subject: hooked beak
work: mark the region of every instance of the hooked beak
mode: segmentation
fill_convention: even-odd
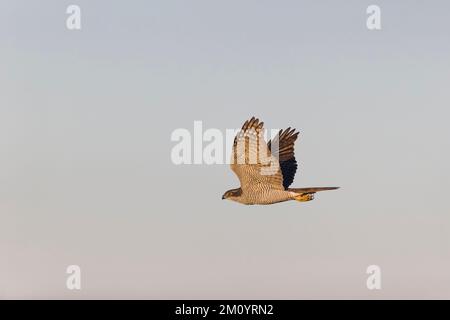
[[[223,195],[222,198],[223,201],[225,199],[225,195]]]

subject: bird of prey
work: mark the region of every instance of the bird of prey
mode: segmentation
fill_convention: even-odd
[[[231,168],[240,180],[240,187],[226,191],[222,198],[248,205],[266,205],[291,200],[296,200],[301,202],[313,200],[316,192],[336,189],[339,187],[323,187],[289,188],[294,179],[297,168],[297,163],[294,153],[294,145],[299,133],[294,129],[288,128],[284,130],[280,130],[274,138],[266,144],[264,137],[264,123],[253,117],[243,124],[242,128],[237,134],[234,140],[231,163]]]

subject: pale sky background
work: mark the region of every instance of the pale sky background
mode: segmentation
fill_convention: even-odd
[[[267,0],[187,1],[49,1],[0,0],[0,298],[203,298],[299,299],[304,298],[450,298],[450,169],[450,110],[450,3],[446,1],[271,1]],[[261,118],[269,128],[295,127],[302,132],[296,147],[300,168],[293,186],[338,185],[340,190],[320,194],[310,203],[288,202],[270,206],[242,206],[220,198],[225,190],[238,186],[238,181],[227,165],[172,165],[170,133],[177,128],[193,129],[193,120],[202,120],[205,128],[237,128],[252,114]],[[382,291],[369,291],[366,287],[366,267],[374,263],[382,267]],[[382,9],[382,31],[369,31],[366,27],[366,7],[377,3]],[[77,3],[82,9],[82,31],[66,30],[66,7]],[[66,290],[66,266],[74,264],[82,268],[82,291]]]

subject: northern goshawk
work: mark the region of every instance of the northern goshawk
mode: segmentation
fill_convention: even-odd
[[[222,198],[249,205],[254,204],[266,205],[290,200],[305,201],[313,200],[316,192],[336,189],[339,187],[319,187],[297,188],[289,188],[294,179],[297,168],[297,163],[294,153],[294,145],[299,133],[294,129],[288,128],[284,130],[280,130],[273,140],[266,143],[264,139],[264,134],[263,123],[254,117],[243,124],[242,128],[235,137],[232,151],[231,168],[240,180],[240,187],[226,191]]]

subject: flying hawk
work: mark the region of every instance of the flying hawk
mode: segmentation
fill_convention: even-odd
[[[297,168],[297,163],[294,153],[294,145],[299,133],[294,129],[288,128],[284,130],[280,130],[273,140],[266,144],[264,137],[264,123],[253,117],[243,124],[242,128],[235,137],[233,146],[231,164],[231,169],[238,176],[241,187],[226,191],[221,199],[227,199],[248,205],[253,204],[266,205],[291,200],[295,200],[303,202],[313,200],[315,193],[319,191],[333,190],[339,187],[332,187],[289,188],[294,179]]]

